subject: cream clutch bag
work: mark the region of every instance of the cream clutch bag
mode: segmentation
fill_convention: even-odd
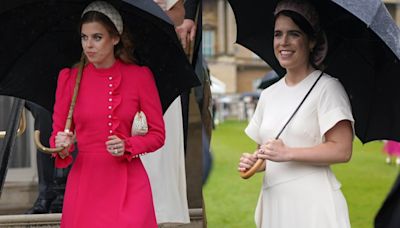
[[[146,117],[143,111],[138,111],[135,115],[134,120],[132,125],[131,134],[134,135],[144,135],[148,132],[148,128],[147,121]]]

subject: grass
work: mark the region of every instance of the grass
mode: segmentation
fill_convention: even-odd
[[[248,123],[235,121],[229,121],[218,125],[212,136],[212,146],[214,162],[212,171],[204,188],[204,197],[206,209],[208,228],[248,228],[255,227],[253,219],[254,211],[258,197],[262,182],[262,174],[258,174],[248,180],[242,180],[239,176],[236,170],[238,160],[242,152],[246,151],[251,152],[255,150],[255,143],[248,138],[243,131]],[[351,223],[353,228],[372,228],[373,221],[374,217],[387,194],[398,172],[395,166],[384,164],[385,157],[382,153],[382,143],[378,141],[362,145],[359,140],[355,140],[353,150],[353,155],[352,160],[346,164],[333,165],[333,169],[338,179],[342,184],[342,190],[348,202]]]

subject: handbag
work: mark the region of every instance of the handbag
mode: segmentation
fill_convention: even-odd
[[[148,130],[147,118],[143,111],[138,111],[135,115],[132,125],[131,134],[132,136],[137,135],[143,135],[147,134]]]

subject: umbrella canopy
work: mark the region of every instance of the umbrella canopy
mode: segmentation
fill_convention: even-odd
[[[14,96],[32,101],[52,111],[53,107],[58,73],[63,67],[70,67],[78,61],[82,51],[78,26],[82,11],[91,1],[81,0],[16,0],[12,1],[0,1],[0,30],[4,32],[0,37],[0,94]],[[174,27],[164,12],[153,1],[143,0],[115,0],[110,2],[119,10],[128,29],[132,35],[135,48],[135,55],[139,64],[149,66],[155,76],[157,86],[164,111],[168,108],[169,104],[184,90],[200,84],[184,52],[176,35]]]
[[[260,85],[259,83],[258,89],[264,89],[270,86],[276,82],[280,79],[279,75],[274,71],[273,70],[269,72],[262,78]]]
[[[400,84],[400,29],[394,22],[381,0],[312,0],[320,15],[321,24],[328,38],[328,53],[323,63],[326,67],[325,72],[339,79],[344,86],[350,98],[355,119],[356,134],[363,143],[378,139],[385,139],[400,140],[400,95],[397,91]],[[274,55],[273,46],[273,13],[277,0],[264,1],[260,0],[250,2],[239,0],[228,0],[234,12],[237,25],[237,42],[254,52],[269,64],[282,78],[286,71],[281,67]]]

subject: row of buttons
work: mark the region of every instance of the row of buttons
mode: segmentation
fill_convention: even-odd
[[[112,116],[111,111],[113,107],[112,108],[112,104],[111,103],[108,107],[108,108],[110,112],[110,114],[108,116],[109,121],[108,124],[109,128],[110,126],[109,134],[111,135],[113,132],[112,127],[111,129],[112,125]],[[111,90],[108,92],[109,96],[112,96],[113,92]],[[109,97],[108,100],[110,102],[114,101],[113,100],[112,97]],[[111,76],[108,77],[109,81],[112,81],[113,77]],[[110,90],[113,86],[113,85],[111,82],[109,85]]]
[[[112,132],[113,134],[112,125],[112,116],[111,111],[113,107],[112,108],[112,104],[110,104],[108,107],[109,111],[110,109],[110,114],[107,115],[109,116],[107,116],[109,120],[108,125],[110,128],[109,132],[111,136]],[[148,153],[142,153],[140,154],[135,155],[131,158],[139,158],[139,157],[144,155]],[[107,93],[110,95],[108,96],[112,96],[113,92],[111,90]],[[112,97],[109,97],[108,100],[111,103],[113,101]],[[110,90],[111,88],[112,90],[113,85],[111,82],[109,85]],[[113,77],[111,76],[108,77],[109,81],[112,81]]]

